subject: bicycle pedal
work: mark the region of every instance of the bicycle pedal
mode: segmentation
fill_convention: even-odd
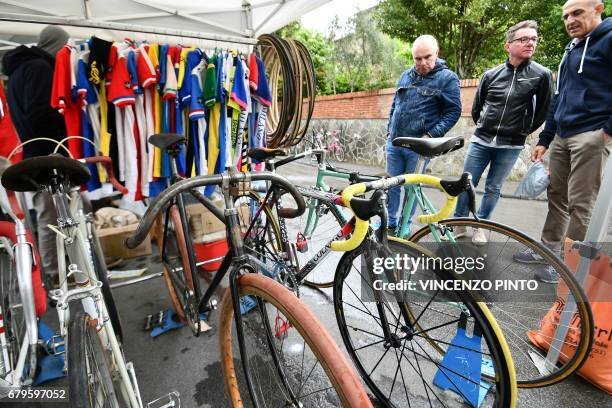
[[[180,396],[178,391],[173,391],[168,394],[164,396],[152,401],[147,404],[146,408],[180,408]]]
[[[154,328],[163,325],[164,320],[165,316],[165,312],[163,311],[159,311],[158,313],[154,314],[146,315],[148,316],[144,319],[145,321],[143,329],[145,331],[149,331]]]

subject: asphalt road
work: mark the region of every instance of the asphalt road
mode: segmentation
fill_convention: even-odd
[[[220,375],[218,335],[218,313],[213,312],[210,320],[211,330],[196,339],[186,327],[166,333],[154,339],[141,329],[145,316],[171,307],[162,279],[154,279],[143,283],[115,289],[114,293],[120,310],[126,341],[124,345],[127,359],[134,363],[139,384],[144,401],[149,401],[173,391],[180,393],[182,407],[223,407],[228,405]],[[519,396],[519,407],[547,408],[580,407],[586,408],[612,406],[612,398],[592,386],[577,375],[561,384],[545,388],[532,390],[521,390]],[[539,236],[546,212],[546,202],[509,199],[501,199],[495,213],[494,220],[514,226],[535,237]],[[329,303],[331,293],[303,289],[303,298],[343,348],[337,328],[333,310]],[[307,159],[284,167],[279,171],[298,185],[309,185],[313,183],[316,169]],[[151,274],[160,270],[159,257],[153,256],[132,260],[121,267],[146,266]],[[344,167],[372,174],[378,173],[383,170],[342,164]],[[430,197],[437,204],[441,203],[442,196],[432,190]],[[343,182],[329,181],[332,186],[342,187]],[[324,266],[331,271],[335,270],[335,263]],[[506,190],[514,189],[511,184]]]

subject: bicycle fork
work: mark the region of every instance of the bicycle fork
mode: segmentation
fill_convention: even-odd
[[[28,242],[26,236],[26,230],[23,222],[16,220],[16,230],[17,242],[14,247],[16,270],[23,312],[27,331],[28,341],[23,342],[19,351],[19,355],[17,365],[12,373],[14,386],[27,385],[33,379],[36,367],[36,349],[38,341],[38,331],[33,293],[32,276],[32,266],[35,261],[33,254],[31,243]],[[26,380],[22,383],[22,377],[28,355],[30,360]]]

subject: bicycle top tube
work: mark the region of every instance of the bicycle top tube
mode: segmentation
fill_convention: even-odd
[[[208,185],[219,184],[233,184],[241,182],[260,181],[269,181],[273,184],[279,185],[292,195],[297,205],[297,208],[284,208],[279,212],[279,216],[286,218],[293,218],[298,217],[304,213],[306,207],[302,196],[291,182],[284,177],[277,174],[268,172],[246,173],[232,173],[227,172],[220,174],[199,176],[182,180],[172,185],[158,196],[152,204],[148,207],[139,224],[134,234],[126,239],[125,243],[128,248],[132,249],[138,246],[146,237],[153,224],[160,213],[176,195],[188,190],[194,189]]]

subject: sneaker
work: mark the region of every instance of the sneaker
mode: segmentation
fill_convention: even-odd
[[[534,277],[537,280],[544,283],[555,284],[559,282],[559,274],[551,265],[547,265],[540,268],[535,272]]]
[[[537,254],[532,250],[530,248],[526,248],[524,251],[513,254],[513,260],[520,263],[533,264],[546,264],[543,258]]]
[[[481,246],[487,244],[487,238],[483,229],[477,228],[473,228],[472,241],[473,244],[477,246]]]
[[[387,229],[387,236],[390,237],[397,237],[397,227],[395,226],[388,226]]]
[[[457,226],[453,227],[453,236],[455,239],[467,236],[468,234],[467,227],[463,226]]]

